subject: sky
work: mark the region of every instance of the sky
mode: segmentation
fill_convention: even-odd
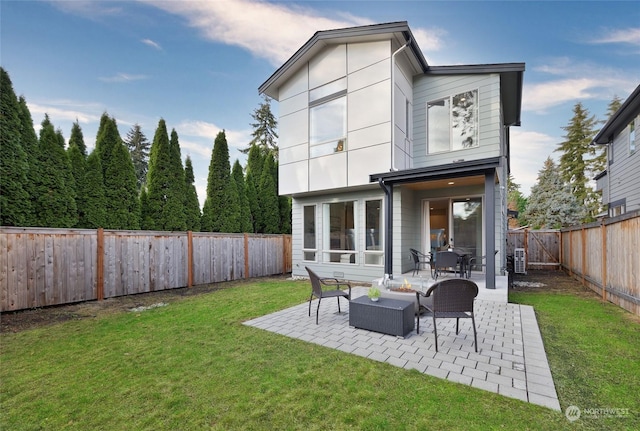
[[[37,131],[46,113],[68,141],[73,122],[79,121],[89,151],[93,148],[101,114],[105,112],[116,119],[123,140],[133,125],[138,124],[151,142],[160,119],[178,133],[183,158],[192,158],[199,200],[204,201],[208,168],[216,134],[225,129],[232,165],[237,158],[244,167],[247,158],[237,150],[246,148],[251,139],[252,114],[262,101],[257,88],[317,31],[386,22],[407,21],[429,65],[479,64],[525,62],[521,126],[511,128],[511,172],[523,195],[528,196],[546,157],[560,158],[555,150],[562,141],[578,102],[599,120],[606,119],[607,105],[616,95],[624,100],[640,83],[640,7],[636,1],[278,1],[236,0],[191,1],[169,0],[109,1],[66,1],[2,0],[0,4],[0,64],[10,75],[16,95],[25,97]],[[271,109],[277,117],[278,107],[275,101]]]

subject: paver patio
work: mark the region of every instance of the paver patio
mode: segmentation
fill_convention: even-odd
[[[435,352],[432,316],[422,316],[420,322],[421,333],[417,335],[415,329],[403,338],[350,327],[347,301],[341,301],[342,313],[338,313],[337,301],[332,298],[324,300],[320,308],[319,325],[315,324],[316,299],[312,305],[312,316],[308,317],[308,302],[245,322],[246,325],[339,350],[406,369],[415,369],[423,373],[557,410],[561,410],[533,307],[529,306],[484,299],[479,295],[475,302],[476,324],[478,339],[478,354],[474,351],[471,319],[461,319],[459,335],[455,335],[455,319],[438,319],[439,352]],[[352,299],[366,294],[368,287],[353,287]]]

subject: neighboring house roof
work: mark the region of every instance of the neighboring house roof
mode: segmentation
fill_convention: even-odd
[[[299,68],[301,64],[306,63],[326,46],[339,43],[351,43],[389,39],[391,33],[400,47],[409,42],[408,48],[411,55],[407,56],[413,67],[415,74],[436,75],[476,74],[499,73],[501,81],[501,97],[503,105],[504,125],[520,125],[524,63],[479,64],[475,65],[429,66],[406,21],[395,22],[322,31],[318,31],[259,87],[259,92],[277,100],[279,87],[283,85]]]
[[[629,124],[632,119],[640,113],[640,84],[636,88],[620,107],[607,122],[593,140],[592,144],[607,144],[613,141],[614,136],[624,129]]]

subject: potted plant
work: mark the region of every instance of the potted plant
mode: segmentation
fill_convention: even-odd
[[[371,301],[377,302],[381,294],[379,288],[374,286],[374,287],[369,288],[367,296],[371,299]]]

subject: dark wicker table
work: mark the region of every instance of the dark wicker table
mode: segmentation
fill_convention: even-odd
[[[414,303],[410,302],[386,298],[381,298],[376,302],[371,301],[367,296],[362,296],[350,301],[349,306],[349,324],[354,327],[403,337],[414,329]]]

